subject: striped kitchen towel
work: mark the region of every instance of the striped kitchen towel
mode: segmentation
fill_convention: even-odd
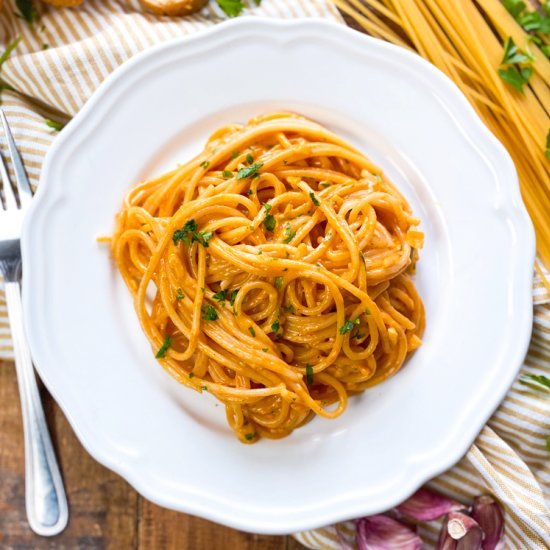
[[[77,112],[107,75],[137,52],[176,36],[191,34],[223,20],[225,16],[213,0],[198,14],[184,18],[156,17],[143,11],[138,0],[85,0],[81,6],[71,9],[57,9],[36,1],[40,16],[32,26],[15,15],[18,11],[14,0],[5,0],[0,16],[0,40],[4,48],[19,36],[21,41],[0,69],[3,86],[2,101],[32,183],[37,186],[43,158],[57,134],[53,121],[63,124]],[[489,492],[499,499],[506,511],[506,543],[509,548],[550,548],[550,453],[545,442],[550,436],[550,398],[516,382],[506,398],[460,463],[430,483],[431,487],[467,503],[477,494]],[[541,279],[541,269],[534,279],[533,293],[535,313],[533,338],[522,372],[550,375],[550,292]],[[253,0],[246,0],[248,14],[280,18],[319,17],[342,21],[341,16],[329,0],[264,0],[258,8]],[[335,549],[340,547],[334,525],[325,528],[296,534],[296,538],[311,549]],[[12,352],[4,298],[0,292],[0,358],[12,359]],[[422,525],[420,533],[430,547],[436,543],[439,524]],[[354,523],[348,522],[340,525],[341,530],[354,530]]]

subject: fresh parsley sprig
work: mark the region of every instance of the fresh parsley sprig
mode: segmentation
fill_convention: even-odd
[[[194,219],[191,219],[186,222],[184,226],[173,233],[173,241],[175,246],[181,241],[188,245],[188,246],[195,242],[197,242],[206,248],[209,246],[208,243],[213,236],[213,232],[202,232],[198,231],[199,227],[197,223]]]
[[[499,76],[508,84],[520,92],[523,92],[523,88],[528,82],[533,72],[531,65],[533,59],[532,55],[521,50],[515,43],[510,36],[504,46],[504,51],[501,66],[498,71]]]

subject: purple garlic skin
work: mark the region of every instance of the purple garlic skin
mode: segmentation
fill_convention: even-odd
[[[437,546],[437,550],[482,550],[482,543],[484,536],[482,529],[476,521],[470,516],[457,512],[450,512],[443,525],[440,534]]]
[[[453,511],[459,511],[466,510],[467,506],[461,503],[430,490],[421,488],[403,503],[396,507],[397,512],[402,516],[418,521],[432,521],[440,518]]]
[[[357,544],[358,550],[419,550],[423,547],[423,542],[413,529],[397,520],[385,515],[379,514],[362,518],[357,521]]]
[[[474,499],[472,511],[472,516],[480,526],[485,536],[481,545],[482,550],[500,550],[504,545],[503,536],[504,538],[504,529],[505,523],[503,510],[497,501],[488,495],[482,495]]]

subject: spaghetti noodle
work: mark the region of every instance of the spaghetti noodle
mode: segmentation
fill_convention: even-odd
[[[140,184],[129,192],[118,216],[111,249],[134,300],[139,320],[161,364],[177,381],[200,392],[209,391],[225,404],[228,422],[242,442],[253,442],[260,437],[283,438],[314,415],[333,419],[345,410],[348,396],[381,382],[399,370],[409,353],[420,345],[425,310],[410,278],[424,237],[406,201],[375,165],[354,148],[324,128],[295,114],[277,113],[252,119],[246,126],[231,125],[214,132],[201,154],[173,171]]]

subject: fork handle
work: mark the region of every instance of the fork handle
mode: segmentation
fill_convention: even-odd
[[[24,331],[20,286],[18,282],[5,282],[5,288],[7,307],[11,329],[22,412],[25,446],[25,483],[26,509],[29,525],[34,532],[43,536],[51,536],[59,533],[67,526],[68,516],[68,507],[62,480],[47,425],[37,385],[31,357]]]

